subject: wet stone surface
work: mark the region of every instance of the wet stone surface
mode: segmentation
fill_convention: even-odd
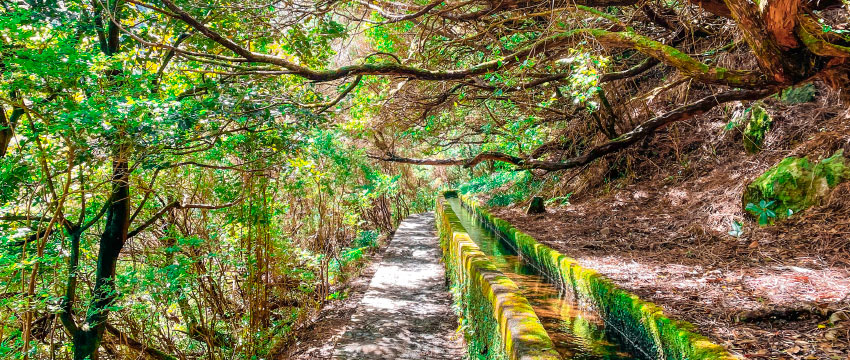
[[[369,287],[345,332],[338,341],[334,353],[334,359],[461,359],[463,355],[462,336],[456,333],[457,320],[451,309],[451,296],[446,287],[444,267],[440,261],[441,253],[435,232],[433,212],[411,216],[400,224],[371,282]]]

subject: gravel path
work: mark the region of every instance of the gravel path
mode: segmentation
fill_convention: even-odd
[[[369,288],[347,328],[335,347],[334,359],[463,359],[462,336],[456,333],[457,320],[451,309],[451,297],[446,288],[444,265],[440,262],[441,252],[435,232],[433,213],[424,213],[411,216],[400,224],[370,284]]]

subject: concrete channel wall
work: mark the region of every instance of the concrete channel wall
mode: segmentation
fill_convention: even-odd
[[[659,306],[643,300],[631,293],[621,289],[610,280],[590,269],[582,267],[573,259],[537,241],[527,234],[523,233],[506,221],[490,214],[486,209],[467,197],[460,196],[461,202],[466,209],[476,214],[481,221],[514,246],[518,253],[529,262],[535,265],[551,279],[558,282],[568,297],[572,296],[580,306],[587,306],[598,314],[605,321],[605,326],[613,329],[612,333],[620,337],[621,343],[634,353],[640,353],[642,358],[677,360],[728,360],[737,359],[721,346],[712,342],[707,338],[694,332],[695,327],[689,323],[668,318]]]
[[[470,359],[553,360],[560,360],[552,342],[526,298],[521,295],[518,286],[500,271],[496,267],[472,240],[463,228],[448,203],[441,196],[437,201],[436,207],[437,217],[436,221],[448,277],[467,340],[467,350]],[[457,195],[448,192],[447,196]]]

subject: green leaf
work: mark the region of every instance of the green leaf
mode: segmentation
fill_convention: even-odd
[[[745,208],[745,210],[753,212],[760,212],[761,209],[759,207],[752,203],[748,203]]]

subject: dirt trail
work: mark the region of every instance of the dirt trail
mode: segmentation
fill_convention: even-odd
[[[440,261],[441,252],[435,233],[433,212],[413,215],[401,223],[380,264],[365,294],[344,333],[338,341],[334,353],[333,359],[460,359],[463,352],[462,341],[454,330],[457,326],[457,321],[451,309],[451,297],[446,288],[444,268]]]

